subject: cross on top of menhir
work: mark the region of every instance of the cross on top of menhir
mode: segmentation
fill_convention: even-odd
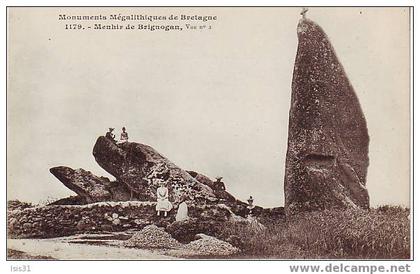
[[[299,14],[303,16],[302,17],[304,20],[306,17],[306,13],[308,12],[308,8],[304,7],[303,6],[301,13]]]

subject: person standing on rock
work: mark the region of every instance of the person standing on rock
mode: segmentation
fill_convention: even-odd
[[[121,132],[120,137],[119,144],[122,144],[128,142],[128,133],[126,132],[126,128],[124,127],[122,127],[122,134]]]
[[[156,194],[157,196],[157,202],[156,207],[157,215],[160,216],[160,212],[164,211],[164,217],[166,217],[168,212],[172,209],[173,206],[169,200],[169,191],[167,187],[165,185],[164,181],[160,181],[159,184],[160,185],[158,189]]]
[[[248,216],[252,216],[253,210],[255,207],[255,205],[253,203],[254,200],[252,196],[251,195],[247,201],[248,203],[247,210],[248,208]]]
[[[115,136],[112,132],[113,132],[114,128],[109,128],[109,130],[106,134],[105,137],[112,141],[112,142],[116,143]]]

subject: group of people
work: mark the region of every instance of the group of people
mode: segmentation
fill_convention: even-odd
[[[115,140],[115,134],[113,134],[114,128],[109,128],[109,131],[106,133],[105,137],[112,141],[113,142],[117,144],[120,144],[128,142],[128,134],[125,127],[122,127],[122,131],[120,135],[120,140]]]
[[[157,198],[157,202],[156,206],[157,216],[160,216],[162,211],[165,218],[166,217],[168,213],[171,209],[172,211],[173,206],[171,202],[169,200],[169,191],[167,187],[165,185],[164,181],[160,181],[159,186],[156,193]],[[176,221],[183,221],[187,219],[188,219],[188,208],[185,197],[183,198],[182,198],[178,207],[177,213],[175,217]]]
[[[157,199],[156,210],[159,217],[162,211],[165,218],[167,216],[168,212],[172,210],[173,206],[169,199],[169,190],[165,185],[165,181],[157,176],[152,176],[154,173],[150,176],[154,177],[158,177],[159,181],[159,186],[156,193]],[[122,144],[128,142],[128,134],[125,127],[122,127],[122,131],[120,135],[120,139],[118,141],[115,139],[114,128],[109,128],[109,130],[106,134],[105,137],[117,144]],[[188,208],[184,198],[178,206],[178,211],[176,217],[177,221],[185,220],[188,216]],[[212,183],[214,190],[219,191],[225,191],[225,184],[221,181],[224,177],[216,177],[216,181]],[[248,215],[251,215],[254,208],[252,195],[249,197],[247,207],[248,211]]]
[[[169,200],[169,190],[165,185],[165,181],[161,180],[159,183],[156,194],[157,198],[157,202],[156,206],[157,216],[161,216],[161,212],[163,212],[163,217],[167,217],[169,211],[171,211],[173,207],[172,203]],[[184,196],[179,204],[176,216],[176,221],[182,221],[188,218],[188,207]],[[256,206],[253,204],[254,200],[251,195],[247,201],[248,203],[247,208],[248,212],[247,216],[249,217],[253,216],[253,210]],[[213,187],[225,190],[225,184],[221,181],[222,177],[217,177]]]

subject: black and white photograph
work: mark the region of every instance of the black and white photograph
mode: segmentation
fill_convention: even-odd
[[[329,7],[325,6],[261,7],[7,7],[7,127],[7,187],[7,261],[185,260],[413,260],[412,210],[413,200],[411,146],[412,122],[411,112],[412,70],[411,39],[413,9],[409,7]]]

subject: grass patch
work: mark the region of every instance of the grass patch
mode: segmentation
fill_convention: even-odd
[[[409,209],[400,207],[384,206],[369,211],[359,210],[346,210],[342,211],[330,210],[319,212],[309,212],[293,216],[286,221],[272,221],[265,224],[268,229],[258,232],[254,231],[245,225],[237,224],[230,224],[225,226],[221,234],[234,235],[240,239],[240,247],[243,251],[236,258],[311,259],[410,259],[410,232]]]

